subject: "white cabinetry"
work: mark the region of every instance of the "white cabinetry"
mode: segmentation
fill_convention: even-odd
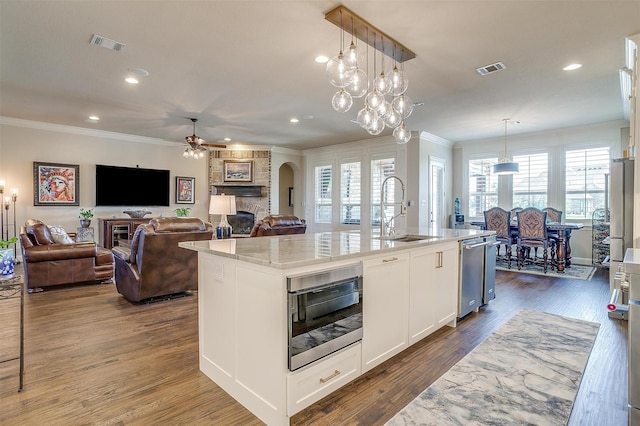
[[[411,255],[409,315],[409,345],[413,344],[435,331],[447,323],[455,324],[457,304],[458,275],[458,245],[454,243],[412,251]]]
[[[363,329],[362,352],[362,369],[364,373],[408,347],[408,320],[409,262],[410,256],[408,252],[395,253],[382,257],[363,261]]]

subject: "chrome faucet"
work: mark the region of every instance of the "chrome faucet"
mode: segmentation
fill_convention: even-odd
[[[391,236],[395,234],[395,219],[399,216],[406,214],[405,191],[405,187],[403,181],[397,176],[393,175],[386,178],[382,183],[380,197],[380,237],[382,238]],[[401,203],[393,202],[395,203],[385,203],[386,185],[390,179],[395,179],[399,181],[401,185],[402,195]],[[391,205],[400,205],[400,212],[394,216],[386,223],[385,220],[385,206],[389,206]]]

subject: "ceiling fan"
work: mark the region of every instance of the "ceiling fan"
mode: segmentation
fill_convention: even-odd
[[[196,159],[200,158],[204,158],[207,148],[226,148],[226,144],[220,144],[208,143],[203,139],[196,135],[195,128],[195,123],[199,120],[196,118],[189,118],[193,123],[193,135],[185,137],[186,142],[188,145],[183,154],[183,157],[188,158],[192,158]]]

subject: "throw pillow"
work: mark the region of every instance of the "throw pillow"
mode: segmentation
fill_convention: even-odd
[[[53,239],[56,244],[72,244],[75,242],[68,235],[65,231],[62,226],[48,226],[51,233]]]

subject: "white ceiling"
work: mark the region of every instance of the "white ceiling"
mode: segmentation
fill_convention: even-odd
[[[330,101],[335,89],[326,80],[324,66],[312,61],[319,53],[334,57],[339,47],[339,29],[324,19],[324,14],[341,3],[333,1],[147,1],[0,0],[0,116],[11,117],[158,138],[179,143],[193,131],[188,117],[198,117],[197,135],[212,143],[229,136],[234,142],[301,149],[370,138],[364,130],[352,122],[363,102],[355,99],[353,110],[343,115],[332,110]],[[624,119],[618,70],[625,65],[625,37],[640,33],[640,1],[556,1],[464,1],[344,0],[342,4],[415,52],[417,57],[404,64],[410,82],[407,94],[416,102],[424,102],[406,122],[410,130],[425,131],[455,143],[503,135],[503,117],[522,122],[508,134],[533,132]],[[127,44],[125,51],[118,53],[89,44],[93,33]],[[122,82],[131,67],[142,67],[151,73],[135,87]],[[482,77],[474,69],[502,60],[508,69]],[[585,64],[579,71],[565,72],[561,68],[574,61]],[[102,117],[97,124],[85,122],[92,113]],[[297,125],[288,123],[293,116],[302,118]]]

